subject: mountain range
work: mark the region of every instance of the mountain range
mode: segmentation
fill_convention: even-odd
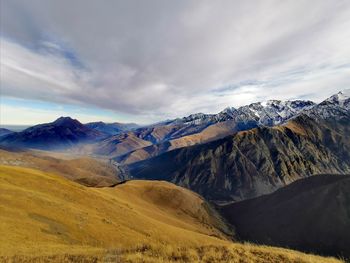
[[[48,150],[68,150],[72,153],[110,159],[123,179],[130,178],[166,180],[193,190],[199,193],[209,200],[220,203],[247,199],[270,193],[298,179],[321,173],[350,173],[350,89],[334,95],[318,104],[303,100],[285,101],[273,100],[262,103],[255,103],[238,108],[228,108],[217,114],[196,114],[143,127],[138,127],[134,124],[106,123],[100,122],[84,124],[68,117],[62,117],[51,123],[38,125],[28,128],[21,132],[14,132],[0,137],[0,145],[15,147],[34,148]]]
[[[315,174],[324,173],[350,173],[350,120],[349,116],[343,116],[341,122],[327,121],[317,121],[305,115],[301,115],[282,125],[271,127],[259,127],[246,131],[242,131],[215,141],[174,150],[143,161],[133,163],[127,166],[131,177],[155,180],[166,180],[191,189],[199,193],[210,200],[218,202],[237,201],[269,193],[298,179]]]
[[[145,149],[145,152],[154,151],[160,153],[159,148],[171,150],[177,148],[214,140],[239,131],[252,129],[256,127],[280,125],[302,113],[306,114],[313,118],[324,118],[328,116],[347,115],[349,110],[349,89],[332,96],[318,105],[310,101],[295,100],[291,101],[270,100],[264,103],[255,103],[237,108],[230,107],[216,114],[205,114],[201,113],[193,114],[183,118],[174,119],[143,127],[134,124],[110,123],[96,122],[84,124],[68,117],[62,117],[51,123],[37,125],[20,132],[13,132],[3,129],[1,131],[2,136],[0,140],[0,145],[9,145],[19,147],[28,147],[44,149],[66,148],[84,142],[97,142],[88,150],[84,148],[85,152],[111,157],[118,157],[155,144],[156,151],[151,148]],[[151,153],[150,157],[156,155]]]
[[[42,149],[48,150],[63,149],[70,147],[75,144],[95,141],[106,137],[106,134],[94,129],[88,127],[82,124],[78,120],[68,117],[61,117],[51,123],[41,124],[30,127],[20,132],[13,132],[0,138],[0,144],[5,146],[18,147]]]
[[[294,100],[296,101],[285,101],[273,100],[262,103],[255,103],[235,109],[236,108],[228,108],[217,114],[194,114],[186,117],[164,122],[141,128],[125,133],[122,138],[118,135],[114,139],[109,138],[96,144],[90,149],[91,153],[115,158],[116,161],[127,164],[156,156],[164,152],[183,147],[216,140],[237,132],[265,126],[271,127],[285,123],[289,120],[301,114],[305,114],[315,119],[340,118],[343,116],[349,116],[349,111],[350,91],[346,90],[332,96],[319,104],[308,101]]]
[[[350,89],[338,93],[319,103],[303,100],[259,102],[237,108],[228,107],[217,114],[195,114],[146,126],[131,124],[97,122],[84,124],[69,117],[62,117],[50,123],[36,125],[19,132],[0,129],[0,195],[4,233],[0,238],[0,248],[15,254],[14,247],[25,254],[34,252],[27,247],[42,247],[53,253],[63,250],[73,254],[77,251],[97,251],[103,255],[88,259],[93,262],[106,261],[105,254],[115,260],[140,257],[153,260],[156,255],[164,261],[213,261],[224,262],[243,257],[253,262],[340,262],[334,259],[327,260],[274,248],[232,244],[238,240],[291,248],[303,251],[346,258],[350,257],[349,244],[350,200],[348,194],[350,167]],[[101,250],[112,246],[123,246],[111,254]],[[89,262],[85,253],[80,260]],[[142,247],[133,247],[139,241]],[[179,249],[180,243],[187,247]],[[58,261],[68,261],[62,257]]]

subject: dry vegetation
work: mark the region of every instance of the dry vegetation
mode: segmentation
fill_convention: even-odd
[[[0,164],[23,167],[35,168],[47,172],[57,174],[87,186],[107,186],[115,184],[119,181],[117,177],[117,172],[115,168],[104,160],[97,160],[92,158],[86,157],[75,158],[69,154],[31,150],[11,151],[0,149]]]
[[[88,188],[56,175],[28,168],[4,166],[0,166],[0,262],[171,262],[175,261],[180,262],[340,262],[332,258],[324,258],[284,249],[246,244],[232,243],[222,231],[228,231],[217,215],[213,213],[199,196],[187,190],[165,182],[131,181],[112,188]]]

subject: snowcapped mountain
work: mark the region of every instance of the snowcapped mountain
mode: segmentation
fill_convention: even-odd
[[[262,102],[255,103],[245,106],[238,108],[238,112],[234,118],[237,121],[243,122],[247,120],[254,121],[259,125],[272,126],[280,124],[303,111],[310,109],[316,105],[313,101],[308,101],[298,100],[292,101],[269,100],[269,101],[261,103]]]
[[[282,123],[301,112],[302,111],[310,109],[316,105],[314,102],[310,101],[297,100],[291,101],[270,100],[266,102],[259,102],[240,107],[237,109],[233,107],[226,108],[217,114],[205,114],[201,113],[193,114],[183,118],[176,119],[167,123],[167,125],[177,125],[181,124],[190,125],[201,125],[206,124],[210,125],[215,123],[232,120],[243,123],[270,126],[277,125]]]
[[[350,115],[350,89],[349,89],[342,91],[330,97],[309,110],[308,109],[305,113],[309,116],[315,119],[333,119],[338,120],[344,117],[349,117]]]
[[[230,121],[235,122],[238,130],[244,130],[262,126],[273,126],[282,124],[302,113],[316,119],[325,119],[334,118],[337,120],[345,116],[349,116],[350,104],[350,89],[347,89],[332,96],[318,104],[308,100],[289,100],[285,101],[277,100],[269,100],[265,102],[257,102],[237,108],[232,107],[228,107],[216,114],[206,114],[202,113],[192,114],[186,117],[176,119],[161,123],[161,125],[172,126],[172,125],[192,127],[192,133],[199,132],[209,126],[221,122]]]
[[[350,89],[348,89],[343,91],[342,91],[336,94],[325,100],[325,102],[335,105],[336,105],[342,108],[349,109],[350,109]]]

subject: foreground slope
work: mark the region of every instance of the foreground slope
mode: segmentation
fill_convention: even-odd
[[[27,168],[0,166],[0,261],[29,262],[41,261],[60,262],[64,261],[95,262],[168,262],[176,260],[180,262],[318,262],[340,262],[334,259],[312,256],[289,250],[230,243],[223,232],[227,231],[226,226],[199,196],[187,190],[165,182],[132,181],[109,188],[88,188],[61,177]]]
[[[222,224],[218,217],[213,216],[203,199],[190,191],[165,182],[133,181],[108,188],[88,188],[70,181],[64,178],[32,169],[18,167],[0,166],[1,226],[1,254],[9,254],[30,252],[34,249],[43,250],[66,250],[72,246],[111,247],[119,245],[123,247],[154,240],[156,242],[170,242],[179,243],[187,239],[188,244],[195,244],[200,240],[210,243],[215,242],[225,244],[223,235],[219,229]],[[21,240],[21,247],[17,244]]]
[[[221,211],[229,221],[236,227],[237,233],[242,239],[260,243],[287,247],[305,251],[310,251],[330,255],[336,255],[350,258],[350,175],[318,175],[298,181],[269,195],[228,205],[221,207]]]
[[[246,199],[269,193],[298,179],[315,174],[326,173],[340,174],[350,172],[350,117],[345,116],[341,121],[316,121],[303,114],[284,125],[272,127],[261,127],[235,134],[212,142],[174,150],[150,159],[132,164],[128,166],[130,174],[133,178],[137,178],[161,180],[166,180],[188,188],[199,193],[207,199],[219,202]]]

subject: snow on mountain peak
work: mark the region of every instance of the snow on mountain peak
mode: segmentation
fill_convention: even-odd
[[[347,90],[344,90],[340,92],[337,94],[339,99],[340,100],[342,101],[350,98],[350,89],[345,89]]]
[[[338,106],[342,108],[346,108],[349,109],[350,107],[350,89],[346,89],[330,97],[320,104],[325,103],[330,103]]]
[[[262,125],[269,126],[278,125],[283,123],[303,112],[303,113],[313,115],[327,116],[331,106],[333,111],[339,108],[347,111],[350,107],[350,88],[334,95],[323,102],[319,104],[317,104],[309,100],[288,100],[284,101],[280,100],[269,100],[262,102],[258,102],[236,108],[232,107],[228,107],[217,114],[205,114],[201,113],[193,114],[183,118],[176,119],[167,123],[169,125],[177,124],[198,125],[208,125],[229,120],[232,120],[243,125],[254,126],[258,126]]]

